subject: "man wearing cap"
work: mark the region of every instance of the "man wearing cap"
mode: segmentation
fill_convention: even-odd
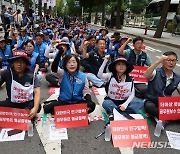
[[[12,57],[12,50],[10,45],[6,45],[6,41],[5,41],[4,37],[0,36],[0,69],[5,69],[10,65],[8,61],[9,60],[7,59]]]
[[[40,64],[41,62],[40,66],[40,70],[43,71],[47,72],[48,71],[47,69],[49,65],[49,61],[48,57],[47,57],[43,54],[45,54],[46,47],[47,49],[47,44],[43,43],[43,34],[41,33],[37,33],[36,36],[35,44],[34,49],[35,52],[39,53],[40,59]]]
[[[17,38],[17,44],[14,45],[14,47],[18,50],[24,50],[24,43],[30,39],[32,39],[27,35],[26,30],[25,28],[21,28],[20,31],[20,36],[17,36],[16,40]]]
[[[30,71],[27,67],[30,63],[25,53],[21,51],[17,51],[13,54],[15,55],[9,59],[9,62],[12,63],[12,67],[8,69],[1,72],[0,73],[0,87],[5,81],[6,85],[6,89],[8,98],[6,100],[0,101],[0,106],[7,107],[19,108],[24,109],[30,109],[29,119],[30,118],[31,119],[36,116],[37,113],[40,109],[40,83],[38,79],[34,73]]]
[[[120,48],[128,39],[128,36],[121,36],[119,43]],[[124,57],[122,54],[121,56],[117,50],[115,54],[115,60],[117,58]],[[132,50],[132,49],[127,43],[125,49],[125,50],[130,49],[128,50]]]
[[[43,34],[44,34],[43,43],[44,43],[48,45],[50,45],[51,41],[52,41],[49,37],[49,33],[46,31],[44,31]]]
[[[105,28],[103,28],[99,30],[100,35],[96,37],[98,38],[97,39],[103,38],[106,39],[106,44],[107,42],[106,48],[108,48],[109,47],[110,39],[107,35],[108,34],[108,30]]]
[[[109,45],[107,49],[107,51],[111,56],[112,62],[114,59],[115,53],[118,52],[119,46],[120,33],[118,32],[114,32],[114,33],[111,37],[111,39]]]
[[[153,63],[152,62],[149,55],[146,52],[142,51],[143,42],[143,38],[141,37],[137,37],[133,39],[133,44],[134,49],[133,50],[129,49],[125,50],[126,45],[130,42],[132,41],[132,38],[128,38],[126,42],[120,47],[118,51],[120,55],[124,55],[127,60],[133,65],[144,66],[144,65],[149,66]]]
[[[57,65],[61,68],[62,68],[62,64],[64,56],[69,54],[72,53],[73,53],[71,49],[70,48],[69,42],[66,40],[69,38],[64,37],[64,39],[63,37],[59,43],[56,43],[59,41],[53,40],[52,39],[51,45],[48,46],[45,52],[45,56],[49,58],[50,59],[55,59],[56,56],[59,51],[59,50],[63,50],[64,51],[59,62],[59,65]],[[50,87],[51,86],[58,86],[59,82],[58,83],[58,78],[55,76],[53,72],[47,75],[46,74],[46,79],[48,82]]]

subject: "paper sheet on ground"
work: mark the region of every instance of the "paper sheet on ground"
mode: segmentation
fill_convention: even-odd
[[[115,109],[113,111],[114,116],[114,120],[130,120],[126,118]],[[144,119],[142,115],[140,114],[130,114],[130,116],[131,116],[135,119]]]
[[[170,131],[166,131],[167,136],[170,144],[171,148],[175,149],[180,150],[180,133]]]
[[[59,140],[68,139],[67,130],[67,128],[56,129],[55,124],[50,124],[50,140]]]
[[[106,95],[105,88],[97,88],[97,90],[100,96],[101,95]]]
[[[12,129],[2,129],[0,135],[0,142],[9,141],[15,141],[24,140],[25,136],[25,131],[23,131],[20,133],[10,136],[8,136],[7,132],[11,130],[14,130]]]

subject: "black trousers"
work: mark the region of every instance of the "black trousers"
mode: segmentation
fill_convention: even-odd
[[[145,110],[149,115],[157,117],[159,120],[159,115],[158,102],[153,102],[149,100],[146,100],[144,104],[144,108]]]
[[[59,79],[55,76],[52,74],[48,74],[47,76],[46,74],[46,79],[50,84],[52,86],[58,86]]]
[[[5,101],[0,101],[0,106],[5,107],[9,107],[23,109],[30,109],[31,110],[34,106],[34,100],[23,103],[12,103],[12,102],[8,100],[3,100]],[[40,105],[38,110],[38,114],[39,113],[41,109],[41,105]]]
[[[44,107],[43,105],[44,111],[45,113],[49,113],[54,114],[54,107],[56,106],[69,105],[76,104],[87,103],[87,104],[88,109],[89,107],[88,114],[94,111],[95,110],[95,106],[96,106],[94,102],[90,101],[92,102],[88,102],[88,104],[86,101],[82,101],[74,103],[65,102],[61,101],[53,100],[54,101],[46,102],[45,103]]]

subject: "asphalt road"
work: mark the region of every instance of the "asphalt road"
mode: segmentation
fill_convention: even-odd
[[[143,149],[135,148],[131,150],[124,151],[124,149],[119,150],[118,148],[114,148],[111,142],[104,142],[104,135],[97,139],[95,139],[95,136],[103,131],[104,129],[105,122],[101,121],[90,122],[90,124],[88,127],[74,128],[68,129],[68,140],[57,141],[50,144],[44,144],[44,139],[39,137],[39,135],[36,130],[36,126],[34,129],[34,137],[28,137],[26,136],[24,141],[6,142],[0,143],[0,154],[24,154],[28,153],[35,154],[43,154],[47,152],[49,154],[51,153],[56,154],[86,154],[111,154],[109,153],[115,154],[122,153],[127,154],[131,153],[138,154],[150,154],[154,153],[175,154],[180,153],[178,150],[171,149],[167,148],[156,148],[146,149],[148,148]],[[146,51],[150,56],[153,62],[157,59],[157,56],[160,56],[163,52],[171,50],[175,51],[180,58],[180,54],[179,49],[174,48],[163,45],[157,43],[146,41],[144,43],[146,46]],[[165,131],[163,133],[159,138],[154,136],[153,134],[155,126],[155,123],[151,122],[153,123],[148,124],[152,142],[155,141],[167,142],[168,140]],[[41,88],[42,98],[41,102],[45,101],[50,95],[47,94],[48,87],[44,78],[41,84]],[[180,121],[175,121],[168,125],[165,129],[171,131],[179,132],[180,125]],[[0,100],[6,99],[6,92],[4,86],[0,91]],[[180,72],[180,62],[178,62],[178,66],[175,68],[175,72]],[[99,104],[94,96],[93,100],[96,100],[97,105]],[[53,150],[48,150],[49,147]],[[47,131],[48,133],[48,128]]]

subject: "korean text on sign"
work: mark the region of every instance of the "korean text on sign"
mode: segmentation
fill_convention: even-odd
[[[159,119],[162,120],[179,120],[180,118],[180,96],[173,96],[171,97],[159,97],[158,101],[159,105]]]
[[[135,142],[138,143],[142,142],[145,143],[149,143],[150,141],[150,136],[148,128],[147,121],[143,119],[138,119],[140,120],[125,120],[115,121],[111,121],[110,125],[111,127],[112,136],[114,147],[133,147],[133,146]]]
[[[0,107],[0,127],[3,128],[12,128],[22,130],[26,130],[28,129],[29,117],[29,113],[30,111],[26,109],[9,108],[5,107]]]
[[[55,109],[55,120],[56,128],[68,128],[75,127],[88,126],[88,119],[87,108],[87,104],[73,104],[75,105],[70,105],[56,106]]]

